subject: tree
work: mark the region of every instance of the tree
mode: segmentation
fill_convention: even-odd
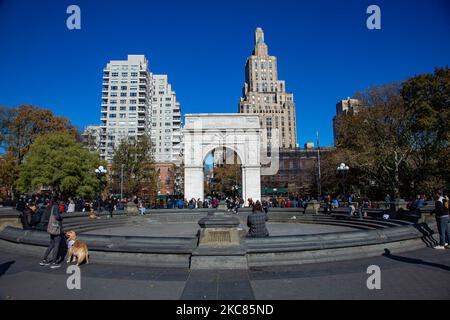
[[[329,189],[336,181],[336,166],[342,161],[350,166],[348,181],[355,189],[379,195],[388,192],[397,197],[412,197],[418,193],[424,193],[431,196],[436,188],[442,188],[449,183],[450,152],[449,148],[450,86],[449,68],[435,70],[435,74],[419,75],[404,82],[370,88],[353,96],[362,101],[362,107],[352,116],[340,115],[336,118],[336,128],[339,133],[336,152],[323,160],[323,172],[322,176],[324,184]]]
[[[55,116],[51,110],[37,108],[31,105],[22,105],[17,108],[12,108],[0,107],[0,122],[1,126],[0,135],[0,145],[3,149],[12,153],[19,165],[21,164],[30,147],[39,135],[52,132],[66,132],[78,139],[78,134],[76,129],[67,118],[59,116]]]
[[[26,193],[39,191],[41,187],[46,187],[55,193],[60,194],[65,197],[81,196],[89,198],[93,198],[99,188],[99,181],[95,174],[95,169],[100,165],[105,165],[97,155],[91,153],[87,150],[68,132],[54,132],[40,135],[31,146],[20,167],[19,179],[17,181],[16,186],[20,192]]]
[[[7,153],[0,156],[0,186],[5,187],[10,195],[14,195],[14,185],[17,178],[18,172],[18,167],[12,152]]]
[[[411,114],[411,129],[416,138],[415,151],[411,160],[412,171],[411,172],[411,178],[414,183],[415,191],[425,190],[429,192],[433,189],[446,187],[450,189],[450,125],[450,70],[447,66],[446,68],[437,68],[433,74],[418,75],[406,81],[403,86],[402,94],[406,107]]]
[[[0,147],[6,155],[3,156],[2,168],[0,171],[0,185],[9,188],[13,197],[15,192],[15,182],[18,178],[19,172],[19,166],[22,162],[32,144],[39,135],[52,132],[66,132],[74,137],[78,136],[76,128],[71,125],[69,120],[63,117],[54,116],[51,110],[37,108],[30,105],[22,105],[17,108],[9,108],[0,106]]]
[[[339,132],[339,137],[337,145],[338,149],[346,150],[346,154],[348,158],[345,162],[352,168],[352,175],[358,174],[358,184],[363,186],[369,184],[373,181],[383,188],[393,193],[395,197],[399,197],[401,184],[400,177],[413,150],[414,144],[410,129],[410,115],[405,108],[400,92],[400,86],[395,84],[372,88],[364,92],[359,93],[355,96],[367,107],[360,109],[354,116],[340,116],[336,121]]]
[[[128,197],[135,196],[150,196],[156,194],[156,188],[157,178],[152,153],[152,144],[150,139],[147,135],[143,135],[135,139],[124,139],[117,148],[114,153],[111,169],[111,179],[110,188],[115,194],[120,192],[122,166],[123,166],[123,188],[124,192]]]
[[[214,188],[210,191],[216,191],[225,194],[234,194],[234,187],[241,184],[242,177],[241,174],[241,164],[237,163],[232,164],[224,164],[216,166],[213,170],[214,176]]]

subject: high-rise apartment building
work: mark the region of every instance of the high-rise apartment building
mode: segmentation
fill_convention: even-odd
[[[151,74],[149,70],[149,63],[144,55],[128,55],[127,60],[113,60],[108,63],[103,71],[103,83],[101,113],[100,154],[101,158],[111,161],[115,150],[123,138],[135,138],[141,135],[149,133],[152,96],[152,87]]]
[[[177,162],[180,158],[182,147],[181,118],[181,109],[180,104],[177,100],[176,93],[172,88],[171,84],[169,84],[167,75],[155,75],[152,76],[153,95],[152,100],[151,125],[151,137],[153,145],[153,152],[156,162]]]
[[[267,137],[268,145],[272,145],[272,129],[278,129],[279,135],[279,148],[296,148],[296,112],[293,94],[286,92],[285,84],[285,80],[278,80],[277,63],[277,57],[268,55],[268,47],[264,40],[264,34],[262,28],[257,28],[255,32],[254,49],[251,56],[247,58],[245,69],[245,83],[243,89],[243,95],[240,99],[238,113],[256,113],[260,114],[261,127],[267,129]]]

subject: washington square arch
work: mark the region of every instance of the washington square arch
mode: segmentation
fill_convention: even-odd
[[[184,138],[184,158],[185,172],[184,187],[186,199],[204,199],[204,175],[203,166],[205,159],[210,152],[218,148],[225,148],[230,149],[236,153],[240,160],[242,167],[242,196],[246,201],[250,198],[254,200],[261,200],[261,150],[262,140],[260,121],[259,116],[250,114],[185,114],[185,125],[183,130]]]

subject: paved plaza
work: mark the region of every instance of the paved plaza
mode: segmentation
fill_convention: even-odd
[[[12,300],[19,299],[134,299],[168,300],[187,299],[199,300],[272,299],[437,299],[450,299],[450,250],[443,251],[427,248],[402,254],[339,262],[299,265],[300,266],[254,268],[247,270],[197,270],[108,265],[94,263],[82,266],[81,290],[69,290],[66,286],[67,277],[65,265],[59,269],[54,270],[39,266],[39,259],[14,253],[0,248],[0,299]],[[378,265],[381,270],[381,290],[367,290],[366,281],[369,276],[366,271],[369,265]]]

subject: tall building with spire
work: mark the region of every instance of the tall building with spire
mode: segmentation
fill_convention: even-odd
[[[256,113],[260,115],[261,127],[267,129],[267,136],[268,146],[273,140],[272,133],[272,129],[278,129],[279,135],[279,147],[285,149],[295,148],[297,143],[296,138],[296,112],[293,94],[286,92],[285,84],[285,80],[278,80],[277,63],[277,57],[268,55],[268,47],[264,40],[264,33],[262,29],[258,27],[255,32],[254,45],[254,49],[251,56],[247,59],[245,67],[245,83],[243,89],[243,95],[240,99],[238,113]]]

